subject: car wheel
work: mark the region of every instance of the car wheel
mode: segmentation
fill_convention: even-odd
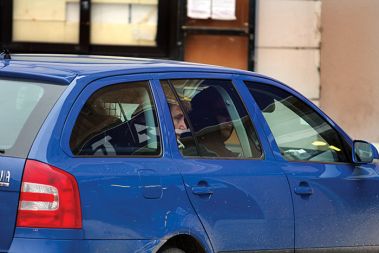
[[[184,253],[186,252],[182,250],[177,248],[168,248],[166,249],[165,249],[161,251],[158,252],[162,253]]]

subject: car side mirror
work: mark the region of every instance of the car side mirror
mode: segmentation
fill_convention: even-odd
[[[356,139],[353,143],[352,156],[353,163],[358,164],[365,164],[373,162],[374,159],[378,159],[379,155],[377,150],[375,146],[365,141],[357,140]]]
[[[375,146],[372,144],[370,144],[372,147],[374,153],[373,154],[373,159],[379,159],[379,153],[376,147],[377,146]]]

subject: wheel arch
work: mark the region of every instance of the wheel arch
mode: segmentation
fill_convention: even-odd
[[[195,235],[186,233],[179,233],[181,234],[176,234],[170,237],[154,252],[159,253],[160,253],[164,250],[170,248],[177,248],[182,250],[186,253],[212,253],[213,251],[211,247],[207,242],[203,242],[198,238]]]

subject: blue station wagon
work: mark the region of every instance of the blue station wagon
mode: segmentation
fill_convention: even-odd
[[[276,80],[251,72],[197,64],[160,60],[95,56],[29,55],[3,55],[0,61],[0,252],[71,252],[156,252],[160,253],[265,252],[379,252],[379,164],[373,161],[379,157],[375,146],[363,141],[353,141],[346,133],[318,108],[297,92]]]

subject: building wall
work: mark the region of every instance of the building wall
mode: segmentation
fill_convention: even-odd
[[[256,61],[256,71],[273,77],[289,85],[299,91],[318,105],[320,95],[320,24],[321,1],[301,0],[257,0]]]
[[[379,142],[379,20],[378,16],[379,10],[379,0],[322,0],[322,26],[321,69],[321,95],[320,104],[321,108],[346,130],[351,137],[357,139],[362,139],[373,142]]]

